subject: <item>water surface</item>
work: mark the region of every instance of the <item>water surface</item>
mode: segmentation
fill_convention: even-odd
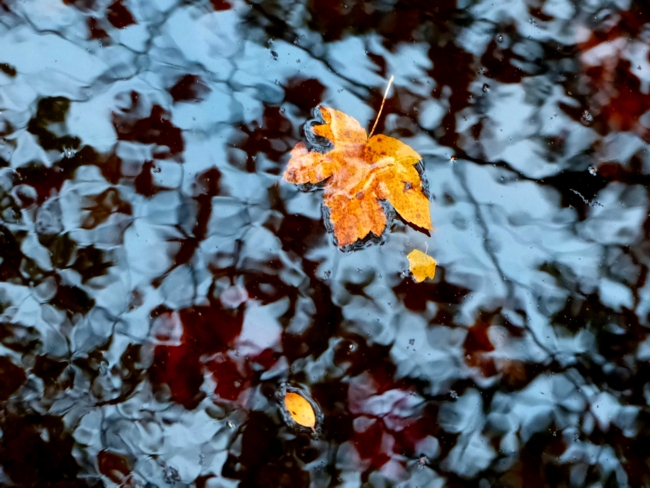
[[[529,487],[644,486],[650,482],[649,244],[650,9],[633,1],[495,0],[263,0],[151,0],[5,0],[0,2],[0,477],[2,486],[261,487]],[[396,76],[376,131],[403,140],[422,155],[435,231],[427,235],[395,216],[387,233],[347,253],[338,249],[322,213],[322,190],[304,191],[280,180],[293,146],[304,139],[303,127],[319,104],[342,110],[371,127],[389,76]],[[320,408],[318,435],[288,425],[277,396],[287,385],[308,394]],[[413,248],[429,252],[439,263],[436,279],[416,285],[410,276],[406,256]]]

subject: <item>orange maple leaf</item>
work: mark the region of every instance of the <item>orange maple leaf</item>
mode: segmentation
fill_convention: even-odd
[[[331,141],[333,149],[326,153],[310,152],[303,142],[298,143],[291,152],[291,157],[283,177],[287,181],[295,184],[318,183],[327,179],[324,194],[324,202],[330,211],[330,218],[339,247],[344,247],[364,238],[370,233],[380,236],[385,228],[387,219],[379,200],[387,200],[404,219],[424,229],[432,229],[428,200],[423,191],[420,176],[414,165],[422,159],[420,155],[407,145],[396,139],[385,135],[374,135],[369,140],[366,133],[357,120],[340,111],[326,107],[319,107],[325,122],[312,128],[314,133]]]

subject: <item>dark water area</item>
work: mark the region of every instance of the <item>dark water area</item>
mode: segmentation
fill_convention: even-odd
[[[540,0],[196,0],[0,0],[0,485],[26,487],[526,487],[650,487],[650,193],[650,8],[642,1]],[[389,77],[396,76],[375,132],[399,138],[422,155],[434,229],[428,235],[396,216],[384,234],[346,252],[339,250],[324,216],[322,188],[306,191],[281,180],[293,146],[305,139],[304,128],[318,105],[333,107],[372,127]],[[280,398],[287,389],[304,392],[318,407],[316,432],[290,424]],[[439,262],[435,279],[415,284],[405,256],[415,248],[427,252]]]

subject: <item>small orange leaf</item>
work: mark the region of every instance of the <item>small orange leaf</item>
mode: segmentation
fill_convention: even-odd
[[[302,395],[291,392],[287,392],[284,399],[285,408],[289,413],[294,421],[300,425],[314,429],[316,422],[316,418],[314,410],[312,406]]]
[[[385,135],[376,135],[369,138],[357,120],[340,111],[326,107],[319,107],[325,124],[313,126],[313,133],[329,140],[334,148],[325,154],[308,150],[304,143],[298,143],[292,151],[290,160],[282,178],[293,184],[318,183],[327,179],[324,194],[324,202],[330,211],[330,218],[339,247],[344,247],[364,238],[370,233],[380,236],[385,228],[387,219],[379,200],[387,200],[404,219],[424,229],[432,229],[428,199],[424,193],[420,176],[414,165],[422,159],[420,155],[407,145],[396,139]]]
[[[423,281],[427,278],[434,279],[437,263],[432,257],[416,249],[409,253],[407,257],[409,261],[409,267],[415,282],[419,283]]]

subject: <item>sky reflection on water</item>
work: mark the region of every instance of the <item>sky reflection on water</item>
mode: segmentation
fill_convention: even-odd
[[[0,403],[0,483],[9,486],[195,486],[200,487],[451,486],[645,486],[650,478],[647,462],[650,340],[648,333],[649,194],[650,12],[640,2],[502,1],[428,1],[230,0],[196,1],[0,0]],[[399,138],[422,154],[435,231],[426,236],[396,217],[389,231],[352,252],[339,252],[323,218],[322,190],[303,191],[280,180],[293,146],[304,138],[303,127],[318,104],[336,108],[372,126],[389,76],[396,77],[376,132]],[[310,393],[322,410],[318,437],[286,426],[276,394],[285,382]],[[427,250],[439,262],[436,280],[415,284],[409,275],[406,255],[413,249]]]

